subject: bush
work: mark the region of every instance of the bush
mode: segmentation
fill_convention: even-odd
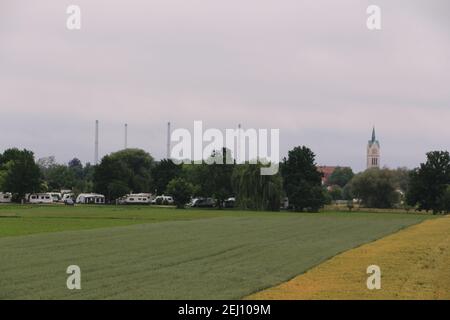
[[[183,178],[175,178],[170,181],[167,186],[167,192],[173,196],[174,202],[178,209],[182,209],[185,205],[190,199],[193,193],[194,189],[193,185],[189,183]]]

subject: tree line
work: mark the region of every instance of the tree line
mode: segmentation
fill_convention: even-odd
[[[434,213],[450,212],[450,157],[448,151],[435,151],[427,154],[427,161],[413,170],[402,168],[392,170],[387,168],[379,169],[372,169],[356,174],[349,168],[336,168],[324,186],[322,182],[322,173],[316,168],[315,155],[308,147],[302,146],[290,150],[285,158],[281,161],[279,173],[271,176],[261,176],[260,171],[261,165],[245,163],[237,165],[231,158],[231,154],[227,149],[217,150],[210,156],[216,159],[223,159],[218,163],[204,162],[200,164],[187,164],[177,165],[167,158],[157,162],[149,153],[139,149],[126,149],[106,155],[97,166],[89,164],[83,165],[79,159],[75,158],[66,164],[58,164],[52,156],[35,161],[33,152],[28,150],[10,149],[0,155],[0,191],[13,193],[13,199],[19,202],[27,193],[46,192],[68,189],[75,193],[94,192],[105,195],[108,202],[113,202],[124,195],[131,193],[147,193],[172,195],[178,208],[184,207],[191,197],[210,197],[216,199],[219,208],[228,197],[235,197],[238,207],[251,210],[279,210],[282,199],[289,198],[289,208],[295,211],[317,211],[330,201],[343,200],[350,202],[357,198],[366,207],[383,208],[404,207],[402,208],[430,211]]]

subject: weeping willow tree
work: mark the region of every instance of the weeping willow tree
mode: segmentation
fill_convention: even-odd
[[[280,201],[282,194],[282,182],[280,174],[272,175],[261,175],[260,169],[262,165],[258,164],[243,164],[235,166],[232,178],[233,189],[236,195],[237,204],[240,208],[261,211],[279,211],[280,207]]]

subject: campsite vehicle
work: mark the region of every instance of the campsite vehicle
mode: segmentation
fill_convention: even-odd
[[[12,194],[7,192],[6,193],[0,192],[0,203],[11,203],[12,199]]]
[[[62,201],[62,194],[58,192],[52,192],[48,193],[50,194],[53,200],[53,202],[58,202]]]
[[[129,194],[119,200],[119,204],[150,204],[151,202],[152,195],[147,193],[141,193],[137,194]]]
[[[66,205],[73,205],[71,206],[75,205],[75,201],[71,198],[69,198],[65,200],[64,203]]]
[[[70,200],[75,200],[75,197],[73,193],[68,193],[64,194],[62,198],[62,202],[64,202],[64,204],[67,200],[72,199]]]
[[[76,199],[76,203],[83,204],[104,204],[105,202],[105,196],[100,194],[88,193],[84,194],[80,194]]]
[[[150,202],[153,204],[164,205],[172,205],[174,202],[173,198],[170,196],[160,195],[162,196],[158,196]]]
[[[234,208],[236,200],[234,197],[229,197],[231,198],[226,199],[223,204],[224,208]]]
[[[191,205],[192,207],[205,208],[211,208],[215,206],[216,205],[216,201],[212,198],[195,198],[194,200],[193,198]]]
[[[52,195],[49,193],[38,193],[34,194],[30,194],[28,200],[29,203],[34,204],[46,204],[53,203],[54,201]]]

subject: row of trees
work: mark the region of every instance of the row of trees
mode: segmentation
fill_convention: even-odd
[[[178,207],[182,207],[192,196],[201,197],[211,197],[216,199],[219,207],[230,197],[235,196],[239,207],[246,209],[259,210],[279,210],[282,197],[287,195],[293,208],[298,211],[309,210],[316,211],[324,205],[325,198],[321,182],[321,174],[317,171],[315,163],[315,156],[312,151],[305,147],[298,147],[291,151],[281,165],[281,172],[271,176],[264,176],[260,174],[261,165],[250,164],[246,163],[237,165],[231,158],[231,153],[225,149],[215,151],[210,157],[222,160],[215,162],[208,160],[200,164],[189,164],[177,165],[166,159],[154,164],[153,158],[142,150],[130,149],[119,151],[103,158],[94,174],[94,190],[103,194],[111,201],[129,192],[144,192],[153,191],[158,194],[169,194],[173,196]]]
[[[72,189],[75,193],[88,192],[102,193],[111,202],[125,194],[147,192],[172,195],[180,208],[193,196],[215,198],[220,207],[228,197],[236,196],[238,207],[255,210],[279,210],[281,198],[288,196],[293,209],[300,211],[306,210],[317,211],[326,202],[321,182],[321,174],[317,171],[313,152],[305,147],[299,147],[290,151],[288,156],[281,164],[281,170],[277,175],[265,176],[260,175],[261,165],[235,163],[226,149],[216,151],[210,156],[216,159],[222,158],[221,163],[207,164],[208,160],[201,164],[189,164],[177,165],[166,159],[156,162],[149,153],[139,149],[128,149],[113,153],[104,157],[99,165],[95,166],[88,164],[84,167],[78,159],[74,159],[66,165],[57,164],[53,157],[40,159],[35,163],[33,153],[29,151],[13,149],[5,151],[0,160],[0,189],[13,193],[16,200],[23,199],[25,193],[53,191],[64,189]]]
[[[436,213],[450,211],[450,156],[448,152],[435,151],[427,154],[427,161],[412,171],[402,168],[394,170],[386,169],[370,169],[355,175],[350,168],[337,168],[329,178],[327,187],[321,184],[322,175],[317,169],[314,152],[305,147],[297,147],[290,151],[280,164],[280,172],[272,176],[260,176],[261,165],[245,164],[235,164],[226,149],[214,152],[211,156],[215,159],[222,159],[222,164],[189,164],[177,165],[166,159],[156,162],[149,153],[139,149],[127,149],[105,156],[98,166],[82,165],[81,161],[75,158],[66,165],[56,164],[54,157],[43,158],[35,162],[33,153],[27,150],[9,149],[0,155],[0,190],[12,192],[16,201],[20,201],[26,193],[72,189],[75,193],[88,192],[97,192],[105,195],[108,201],[112,201],[128,193],[147,192],[172,195],[180,208],[193,196],[210,197],[217,199],[220,206],[227,197],[236,196],[238,207],[255,210],[279,210],[281,198],[288,197],[291,208],[296,211],[318,211],[327,201],[360,199],[365,207],[390,208],[400,205]]]
[[[386,208],[401,207],[407,209],[416,208],[421,211],[432,211],[433,213],[450,212],[450,152],[442,151],[427,152],[427,161],[414,170],[409,170],[405,168],[400,168],[393,170],[386,168],[381,169],[373,168],[354,175],[350,168],[337,168],[328,180],[328,199],[333,200],[348,200],[359,199],[365,207]]]

